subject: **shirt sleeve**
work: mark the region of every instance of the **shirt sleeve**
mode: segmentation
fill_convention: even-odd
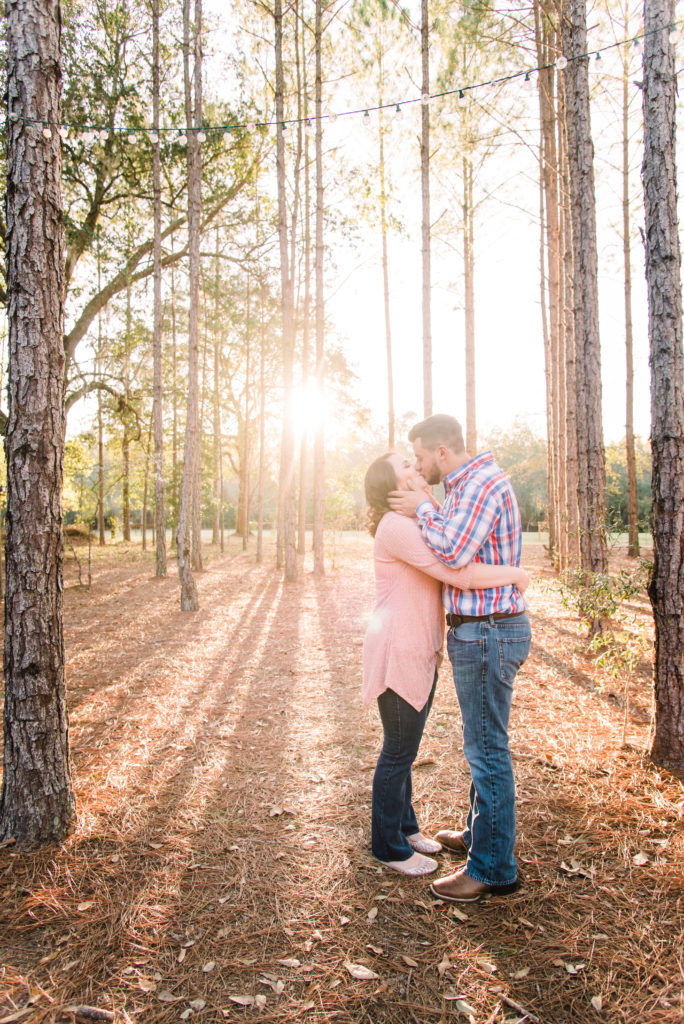
[[[426,501],[421,503],[416,510],[419,525],[424,541],[441,562],[451,567],[461,568],[469,564],[475,557],[485,541],[495,528],[500,515],[498,498],[489,483],[475,477],[466,483],[452,514],[445,514],[443,508],[435,509]]]
[[[415,521],[398,515],[388,514],[382,521],[382,536],[384,553],[390,557],[403,562],[436,579],[457,589],[469,590],[473,573],[472,567],[454,568],[448,567],[433,554],[424,541]]]

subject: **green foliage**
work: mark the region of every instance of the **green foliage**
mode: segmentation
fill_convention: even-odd
[[[606,509],[609,522],[627,527],[628,520],[627,464],[626,460],[625,441],[607,445],[605,449],[606,465]],[[650,444],[637,437],[635,441],[636,475],[637,479],[638,526],[641,531],[650,530],[652,500],[651,487],[651,457]]]
[[[641,559],[635,570],[622,569],[617,575],[606,573],[592,573],[581,569],[568,570],[561,574],[559,586],[560,598],[564,607],[574,612],[589,630],[596,621],[606,622],[614,616],[625,601],[644,592],[648,585],[653,564]]]
[[[513,428],[509,431],[494,431],[484,441],[483,447],[491,449],[497,462],[510,476],[518,500],[524,531],[533,528],[536,522],[547,519],[547,446],[545,440],[536,436],[523,419],[515,421]]]

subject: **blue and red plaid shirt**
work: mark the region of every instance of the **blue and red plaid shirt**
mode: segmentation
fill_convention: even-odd
[[[416,512],[424,540],[439,559],[450,567],[461,568],[473,561],[495,564],[520,565],[522,541],[522,529],[517,501],[509,478],[494,461],[491,452],[486,452],[471,459],[443,479],[446,493],[443,507],[436,507],[427,499],[417,507]],[[443,602],[447,611],[459,614],[483,616],[499,612],[514,613],[525,610],[526,604],[522,595],[512,585],[484,590],[460,591],[444,583],[443,588]]]

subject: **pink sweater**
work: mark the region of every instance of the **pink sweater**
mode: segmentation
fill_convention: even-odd
[[[389,687],[417,710],[423,709],[431,691],[435,670],[442,657],[444,618],[441,598],[443,581],[460,589],[469,589],[473,568],[449,569],[434,556],[423,541],[417,521],[390,511],[383,516],[376,533],[374,551],[376,586],[376,604],[364,640],[363,700],[367,705]]]

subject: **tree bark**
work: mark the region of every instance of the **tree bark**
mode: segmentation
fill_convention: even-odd
[[[195,109],[193,114],[190,66],[190,5],[193,0],[183,0],[185,109],[188,128],[188,149],[187,162],[188,184],[189,284],[188,358],[188,393],[184,456],[177,533],[177,555],[181,592],[181,610],[192,611],[199,609],[198,595],[192,567],[192,525],[199,451],[198,393],[199,345],[199,276],[201,209],[201,159],[197,129],[201,122],[201,106],[197,106],[197,90],[201,90],[201,0],[194,0],[194,53],[193,70],[195,81]]]
[[[163,338],[162,309],[162,254],[161,161],[158,140],[153,147],[153,184],[154,248],[153,252],[154,272],[153,361],[154,472],[155,514],[155,535],[156,548],[155,569],[157,578],[167,577],[166,537],[166,523],[164,485],[163,393],[163,366],[162,343]],[[152,63],[153,89],[153,126],[159,139],[160,110],[159,0],[152,0],[153,59]]]
[[[646,270],[649,312],[649,338],[651,381],[651,423],[654,565],[649,591],[655,622],[655,736],[651,753],[654,761],[682,770],[684,766],[684,356],[682,337],[681,262],[677,214],[675,122],[676,82],[674,45],[669,41],[669,27],[675,19],[674,0],[645,0],[643,74],[644,148],[642,171],[645,206],[646,236]]]
[[[62,610],[62,476],[64,436],[64,376],[63,323],[64,255],[60,138],[45,125],[61,122],[61,10],[59,0],[10,0],[6,3],[8,140],[7,145],[7,252],[9,324],[8,418],[6,433],[7,477],[5,646],[4,765],[0,810],[0,840],[14,838],[20,847],[62,840],[72,825],[75,809],[69,760]],[[24,124],[22,118],[34,119],[40,123]]]
[[[284,396],[279,483],[279,553],[284,562],[284,572],[286,580],[296,580],[298,571],[296,552],[296,502],[294,468],[295,454],[293,412],[294,314],[293,270],[290,266],[288,239],[288,217],[285,172],[283,38],[283,21],[282,0],[276,0],[274,10],[275,44],[275,69],[276,85],[275,94],[277,129],[276,145],[279,247],[280,253],[283,371]]]
[[[472,160],[465,154],[462,159],[463,187],[463,235],[465,339],[465,376],[466,420],[465,443],[467,452],[474,454],[477,449],[475,344],[474,247],[473,171]]]
[[[422,232],[422,305],[423,327],[423,371],[424,417],[432,415],[433,400],[432,391],[432,365],[430,237],[431,233],[430,214],[430,188],[429,167],[430,123],[428,102],[423,102],[421,109],[421,139],[420,144],[421,166]],[[421,46],[422,96],[427,97],[430,93],[429,58],[429,0],[421,0]]]
[[[625,313],[626,419],[625,446],[626,452],[628,507],[628,556],[638,558],[639,552],[637,481],[634,430],[634,386],[631,245],[629,155],[629,92],[630,84],[629,51],[625,50],[623,57],[622,101],[623,105],[623,194],[622,198],[623,218],[624,303]]]
[[[387,175],[385,156],[385,135],[386,131],[384,105],[384,80],[382,38],[378,33],[376,52],[378,72],[378,131],[379,157],[378,168],[380,188],[380,198],[383,286],[388,406],[388,449],[393,450],[395,443],[395,422],[392,339],[390,304],[388,245],[388,229],[387,206],[388,202]],[[382,25],[381,18],[378,25]]]
[[[316,310],[315,319],[316,351],[315,362],[318,405],[313,446],[314,509],[313,536],[314,574],[322,577],[325,571],[324,544],[325,510],[325,473],[324,422],[321,409],[325,386],[325,316],[324,293],[324,196],[322,140],[322,0],[316,0],[315,27],[315,50],[316,178],[315,257],[315,293]]]
[[[597,282],[598,278],[593,153],[590,124],[588,69],[586,19],[586,0],[564,0],[562,27],[563,51],[569,62],[565,70],[567,131],[573,243],[573,313],[577,407],[577,451],[578,455],[580,548],[582,568],[592,573],[604,573],[607,565],[607,548],[605,514],[605,465],[602,422],[600,345],[599,340]]]

